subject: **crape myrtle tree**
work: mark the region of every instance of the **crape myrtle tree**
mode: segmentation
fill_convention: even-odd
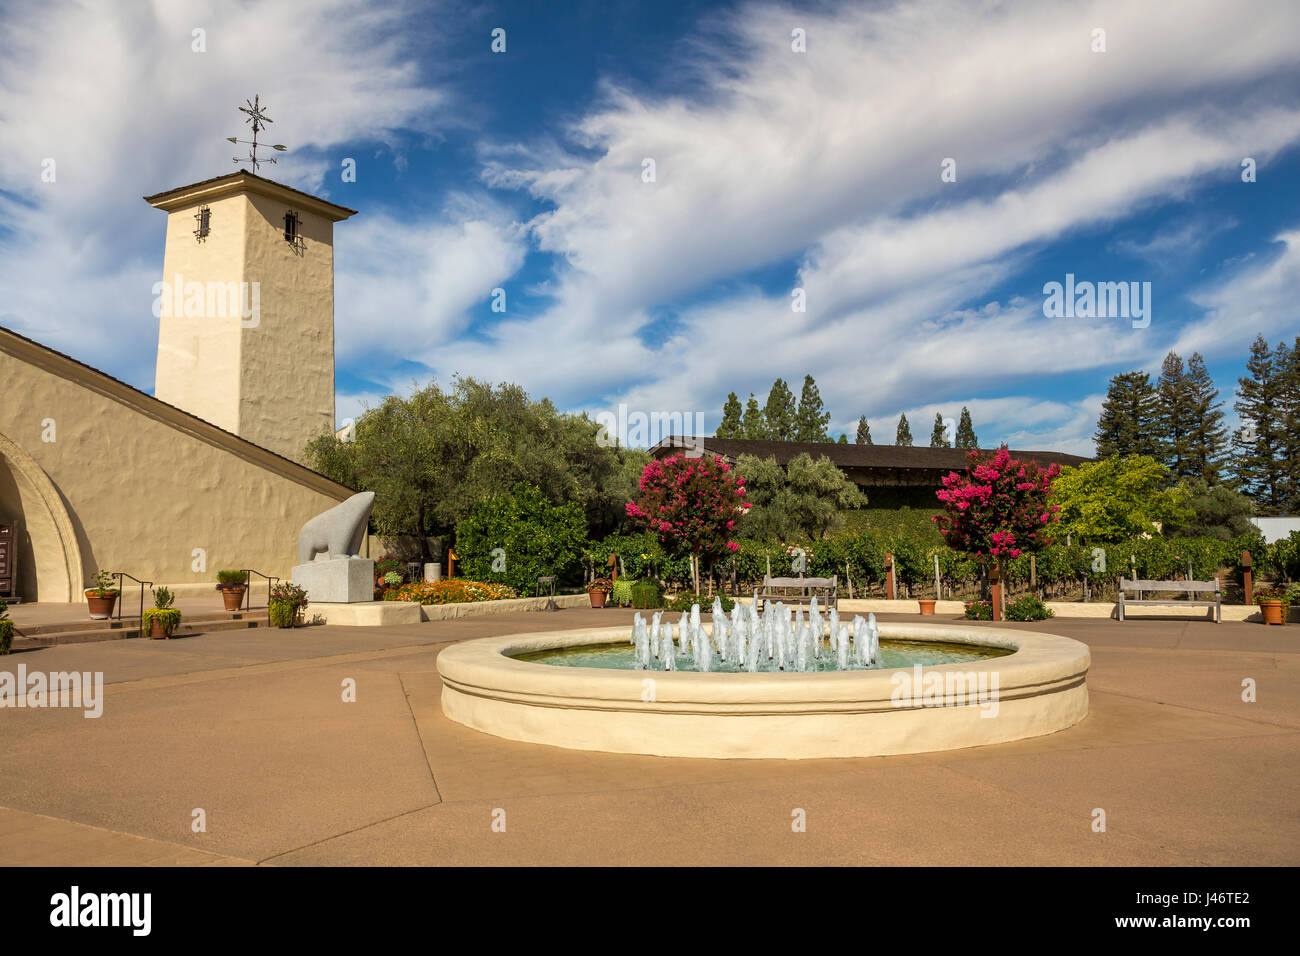
[[[964,473],[950,472],[943,480],[943,488],[936,493],[945,510],[933,519],[949,547],[968,554],[980,563],[996,565],[999,582],[1005,580],[1005,563],[1023,554],[1036,552],[1052,543],[1052,529],[1057,520],[1058,508],[1047,501],[1060,467],[1054,464],[1045,470],[1033,462],[1013,459],[1004,445],[992,453],[969,452],[970,464]],[[1000,602],[995,602],[995,609],[1000,612]]]
[[[671,555],[689,555],[694,591],[699,594],[700,558],[713,559],[739,549],[731,535],[736,523],[751,506],[747,499],[744,480],[718,456],[690,457],[680,455],[650,462],[643,470],[637,500],[626,503],[628,517],[644,522]]]

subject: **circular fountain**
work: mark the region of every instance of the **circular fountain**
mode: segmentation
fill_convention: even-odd
[[[657,615],[648,622],[638,615],[630,636],[626,627],[524,634],[470,641],[448,647],[439,656],[444,714],[462,724],[501,737],[574,749],[670,756],[776,758],[857,757],[945,750],[1023,739],[1065,729],[1087,716],[1087,646],[1049,633],[953,625],[876,623],[873,615],[843,625],[834,611],[824,619],[813,606],[807,620],[776,604],[760,615],[738,604],[729,621],[716,604],[710,625],[702,623],[697,607],[676,626]]]

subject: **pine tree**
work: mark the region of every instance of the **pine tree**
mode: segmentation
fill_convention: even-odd
[[[855,443],[869,445],[873,444],[870,432],[869,422],[864,414],[858,421]]]
[[[1283,374],[1279,375],[1275,357],[1261,333],[1252,344],[1245,377],[1239,378],[1234,408],[1242,418],[1242,425],[1232,436],[1233,453],[1232,472],[1240,491],[1255,500],[1261,514],[1274,515],[1282,513],[1287,489],[1287,477],[1284,458],[1285,435]]]
[[[1156,387],[1156,409],[1154,421],[1154,436],[1158,446],[1157,459],[1166,465],[1174,478],[1193,477],[1201,473],[1192,449],[1191,434],[1193,427],[1193,401],[1190,379],[1180,356],[1171,350],[1164,359]]]
[[[825,410],[819,391],[812,376],[806,375],[803,384],[796,415],[795,440],[809,442],[821,442],[827,440],[826,428],[831,418],[831,414]]]
[[[837,440],[837,444],[848,444],[847,435],[842,432]]]
[[[754,440],[766,439],[769,437],[766,423],[763,412],[756,400],[754,393],[751,393],[747,402],[743,418],[742,429],[744,438]]]
[[[731,439],[741,437],[743,433],[742,412],[742,407],[735,392],[730,392],[723,409],[721,420],[715,432],[717,438]]]
[[[955,439],[955,447],[962,449],[978,449],[978,439],[974,431],[970,413],[967,407],[963,405]]]
[[[797,418],[797,413],[795,399],[784,380],[778,377],[770,390],[764,410],[764,417],[767,427],[768,439],[778,441],[795,441]]]
[[[905,414],[902,414],[898,423],[896,433],[896,440],[895,444],[899,446],[913,446],[913,440],[908,421]]]
[[[1282,344],[1274,355],[1274,362],[1279,376],[1280,406],[1282,419],[1281,466],[1284,477],[1283,492],[1283,513],[1291,515],[1300,514],[1300,333],[1290,348]]]
[[[937,448],[948,448],[952,447],[950,442],[947,437],[947,430],[940,413],[936,413],[932,434],[930,438],[930,447]]]
[[[1156,456],[1157,448],[1152,435],[1155,416],[1155,391],[1147,374],[1142,372],[1118,374],[1111,379],[1094,438],[1099,458],[1137,454]]]
[[[1204,479],[1210,487],[1220,482],[1223,459],[1226,451],[1227,430],[1223,423],[1222,402],[1200,354],[1196,352],[1189,359],[1187,369],[1191,411],[1189,425],[1189,463],[1191,475]]]

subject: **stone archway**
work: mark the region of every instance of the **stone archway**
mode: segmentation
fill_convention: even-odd
[[[72,519],[57,488],[37,462],[16,443],[0,432],[0,509],[18,514],[0,513],[0,518],[16,517],[21,521],[20,532],[25,540],[16,542],[20,564],[18,578],[22,589],[36,593],[22,593],[25,599],[46,602],[78,602],[83,600],[82,579],[83,569],[81,553]]]

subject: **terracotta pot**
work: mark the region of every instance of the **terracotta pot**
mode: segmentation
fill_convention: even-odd
[[[240,610],[246,591],[246,586],[232,586],[222,588],[221,592],[225,611],[236,611]]]
[[[592,608],[605,608],[606,602],[608,595],[603,591],[593,590],[588,592]]]
[[[935,613],[936,600],[924,599],[918,599],[921,615],[934,615]]]
[[[98,596],[88,589],[85,593],[89,606],[91,620],[105,620],[111,617],[118,596],[117,592],[105,597]]]
[[[170,639],[170,632],[163,629],[158,620],[151,620],[150,635],[151,639]]]
[[[1281,600],[1260,600],[1258,604],[1263,618],[1262,623],[1266,625],[1276,625],[1285,626],[1288,608]]]

